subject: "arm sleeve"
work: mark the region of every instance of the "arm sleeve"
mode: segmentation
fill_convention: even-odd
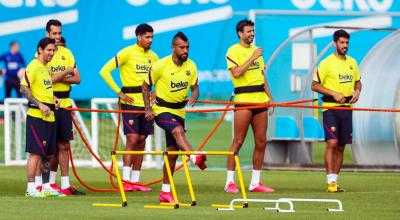
[[[358,66],[356,62],[353,63],[355,63],[354,66],[355,69],[354,72],[355,81],[359,81],[361,78]]]
[[[323,84],[325,81],[326,76],[328,71],[328,69],[325,63],[323,62],[321,62],[315,74],[314,73],[313,81],[315,81],[321,84]]]
[[[238,61],[238,56],[232,48],[230,48],[227,53],[226,56],[227,68],[228,70],[234,67],[238,67],[239,66]]]
[[[193,75],[191,83],[191,86],[197,85],[198,83],[198,74],[196,65],[194,64],[192,69]]]
[[[159,79],[161,74],[160,67],[157,62],[155,63],[154,63],[150,70],[147,78],[145,78],[145,82],[149,85],[154,85],[158,79]]]
[[[100,72],[101,77],[102,77],[107,84],[115,93],[119,93],[121,90],[117,84],[116,84],[111,75],[112,71],[113,71],[117,68],[118,64],[117,56],[115,56],[115,57],[109,60],[102,68]]]
[[[25,71],[24,77],[21,80],[20,86],[21,85],[25,86],[29,88],[31,87],[31,83],[33,83],[35,79],[34,76],[34,74],[32,74],[31,70],[27,68]]]

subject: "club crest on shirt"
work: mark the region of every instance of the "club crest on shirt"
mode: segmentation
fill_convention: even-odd
[[[349,66],[350,70],[354,70],[353,69],[352,65]]]
[[[61,59],[64,60],[65,60],[65,56],[61,56]]]
[[[151,59],[148,59],[148,63],[150,64],[151,63]]]
[[[190,70],[187,70],[186,73],[187,76],[190,76]]]

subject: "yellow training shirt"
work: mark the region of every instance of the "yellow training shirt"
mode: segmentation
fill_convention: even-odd
[[[232,73],[230,70],[233,85],[236,89],[238,87],[249,86],[260,85],[264,84],[264,64],[263,57],[258,57],[253,63],[247,70],[244,74],[237,78],[233,77]],[[256,46],[252,45],[248,48],[244,47],[239,44],[235,44],[228,49],[226,56],[227,66],[228,70],[232,69],[231,68],[243,65],[252,55],[257,48]],[[264,103],[269,101],[270,99],[266,93],[267,92],[254,92],[250,93],[240,93],[235,96],[235,102],[245,102]]]
[[[53,93],[53,87],[51,78],[48,67],[39,62],[36,58],[30,62],[25,71],[25,77],[21,81],[21,85],[29,88],[32,94],[36,99],[42,103],[54,104]],[[46,121],[53,122],[55,121],[54,113],[53,110],[47,118],[39,109],[29,108],[27,114],[33,117],[40,118]]]
[[[121,90],[112,78],[111,73],[113,71],[118,67],[120,67],[120,75],[123,88],[124,87],[134,87],[139,86],[141,87],[145,78],[148,78],[148,74],[152,64],[159,59],[157,55],[153,51],[149,50],[146,51],[141,47],[136,44],[135,45],[129,46],[119,51],[116,56],[108,61],[101,69],[100,74],[105,81],[114,92],[119,93]],[[133,105],[143,107],[144,105],[142,93],[127,93],[125,94],[134,100]],[[126,103],[121,100],[121,103]]]
[[[360,80],[360,75],[357,63],[352,57],[346,56],[346,60],[342,60],[335,55],[336,54],[332,54],[321,61],[313,80],[319,83],[324,87],[330,90],[342,93],[345,97],[347,96],[351,96],[354,91],[355,82]],[[339,106],[344,104],[328,102],[323,102],[323,106]]]
[[[154,63],[148,78],[145,79],[147,84],[155,86],[155,91],[158,97],[162,99],[167,102],[174,103],[178,103],[186,100],[191,86],[197,85],[197,71],[196,64],[192,60],[188,59],[181,66],[177,66],[172,59],[172,55],[170,55]],[[173,109],[159,106],[156,104],[152,107],[156,115],[161,113],[166,112],[185,118],[185,108],[179,109]]]
[[[47,65],[53,74],[57,74],[63,71],[68,67],[72,67],[76,68],[75,58],[70,50],[62,46],[57,46],[57,50],[56,50],[54,55],[50,62]],[[55,92],[61,92],[70,91],[71,89],[71,85],[60,82],[56,82],[58,83],[54,83],[53,88]],[[69,107],[71,106],[71,102],[70,98],[60,98],[60,107],[62,108]]]

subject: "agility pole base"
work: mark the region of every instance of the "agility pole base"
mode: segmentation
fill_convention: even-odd
[[[243,208],[243,206],[235,205],[233,205],[237,202],[241,202],[270,203],[275,203],[275,207],[265,207],[262,209],[267,210],[273,210],[279,212],[286,213],[295,212],[293,202],[307,202],[330,203],[336,203],[338,206],[338,208],[327,208],[326,210],[329,212],[343,212],[343,205],[341,201],[336,199],[315,199],[295,198],[280,198],[276,200],[266,199],[232,199],[229,205],[223,205],[213,204],[212,207],[216,207],[218,211],[234,211],[236,207],[237,208]],[[286,203],[290,206],[289,207],[288,209],[282,209],[280,206],[281,203]]]

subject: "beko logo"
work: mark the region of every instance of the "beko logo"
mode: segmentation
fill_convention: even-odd
[[[169,6],[183,4],[189,4],[193,3],[204,4],[211,4],[209,3],[222,4],[226,3],[230,0],[157,0],[158,3],[162,5]],[[127,0],[127,1],[130,5],[137,6],[142,6],[147,4],[151,1],[149,0]]]
[[[0,0],[0,5],[6,7],[11,8],[30,7],[42,6],[45,7],[57,7],[55,6],[62,7],[70,7],[75,5],[78,1],[79,0]]]
[[[352,11],[358,8],[361,11],[375,11],[382,12],[386,11],[391,8],[393,4],[393,0],[291,0],[292,4],[299,9],[305,10],[311,8],[317,4],[317,1],[325,10],[339,10]]]

